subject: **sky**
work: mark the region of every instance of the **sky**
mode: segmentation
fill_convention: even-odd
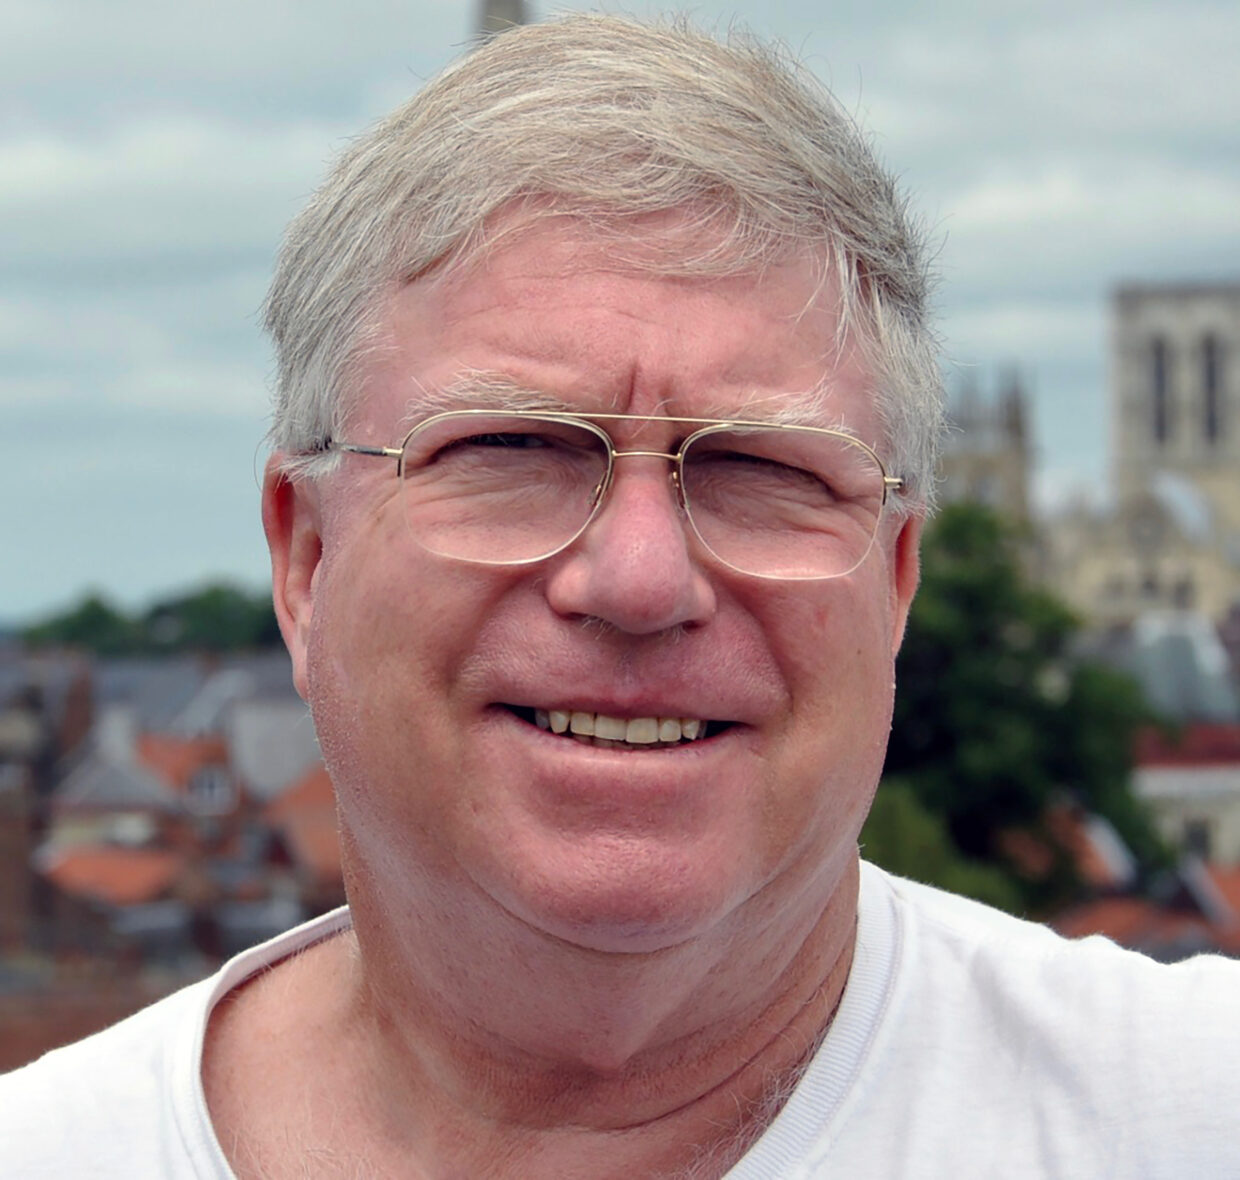
[[[258,591],[267,575],[257,502],[272,361],[257,318],[281,232],[350,137],[410,94],[464,49],[476,15],[473,0],[213,0],[0,0],[0,407],[8,430],[0,460],[0,623],[27,622],[68,606],[92,589],[130,610],[222,578]],[[1047,507],[1106,494],[1108,416],[1106,360],[1110,293],[1120,281],[1240,280],[1240,5],[1231,0],[939,0],[933,5],[875,0],[735,0],[689,7],[699,23],[722,30],[735,22],[789,44],[867,128],[937,242],[938,308],[950,387],[969,378],[986,391],[1015,367],[1030,390],[1037,457],[1036,500]],[[535,15],[598,5],[533,3]],[[663,5],[628,3],[627,12],[667,11]]]

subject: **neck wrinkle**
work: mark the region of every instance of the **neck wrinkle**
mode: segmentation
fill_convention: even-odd
[[[734,1161],[762,1133],[785,1103],[823,1039],[843,995],[855,946],[858,870],[854,860],[780,975],[788,984],[770,989],[762,1005],[722,1015],[685,1038],[665,1033],[692,1008],[693,994],[647,1033],[643,1047],[604,1064],[606,1054],[534,1052],[477,1021],[456,1030],[416,1015],[438,1011],[439,996],[423,990],[393,1002],[361,956],[354,1029],[370,1047],[367,1057],[380,1078],[394,1124],[406,1134],[426,1116],[429,1126],[529,1145],[541,1137],[563,1142],[602,1135],[618,1150],[622,1142],[662,1141],[679,1151],[688,1142],[696,1154],[721,1152]],[[665,981],[663,969],[646,974],[630,969],[630,979],[608,991],[617,1008],[642,1009]],[[545,1002],[554,1009],[564,1044],[573,1044],[573,1032],[600,1015],[595,1004],[571,1014],[547,992]],[[511,974],[499,968],[499,991],[508,985]],[[746,1029],[739,1042],[719,1029]]]

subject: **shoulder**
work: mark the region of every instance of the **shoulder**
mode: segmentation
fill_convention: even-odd
[[[1151,1177],[1240,1175],[1240,1146],[1219,1114],[1240,1098],[1240,963],[1212,956],[1165,966],[1099,938],[1067,940],[1050,929],[864,866],[856,962],[877,982],[874,1018],[851,1038],[864,1046],[846,1092],[807,1160],[879,1175],[931,1177],[998,1175],[1017,1177],[1118,1175]],[[834,1026],[821,1052],[834,1052]]]
[[[161,1139],[174,1132],[170,1117],[183,1096],[185,1071],[178,1070],[178,1059],[188,1053],[187,1040],[205,1013],[213,981],[207,980],[184,989],[90,1038],[50,1053],[26,1067],[0,1077],[0,1173],[7,1175],[67,1176],[86,1166],[94,1176],[140,1175],[142,1166],[160,1166],[165,1159]]]
[[[1008,966],[1025,978],[1031,968],[1052,972],[1081,971],[1080,983],[1088,987],[1091,980],[1104,979],[1154,991],[1216,986],[1230,993],[1240,981],[1240,961],[1217,955],[1201,955],[1173,964],[1160,963],[1143,954],[1120,947],[1103,936],[1068,939],[1043,924],[1003,913],[986,905],[922,884],[893,876],[867,864],[865,873],[872,892],[885,897],[897,914],[901,926],[927,954],[946,952],[978,961],[996,960],[996,971]]]
[[[1195,1086],[1209,1075],[1240,1093],[1240,961],[1205,954],[1176,964],[1163,964],[1097,936],[1076,940],[1064,938],[1048,928],[920,884],[893,877],[867,866],[867,890],[892,909],[902,942],[902,984],[915,1010],[931,1002],[969,1029],[988,1027],[1006,1037],[1009,1047],[1019,1035],[1027,1046],[1043,1045],[1079,1062],[1115,1063],[1117,1054],[1158,1069],[1165,1079],[1182,1074]]]
[[[985,1176],[1039,1180],[1048,1176],[1140,1176],[1149,1180],[1240,1175],[1240,1145],[1219,1113],[1240,1098],[1240,964],[1215,957],[1166,967],[1100,939],[1068,941],[1045,927],[862,865],[855,954],[847,988],[824,1042],[777,1120],[732,1175],[736,1177],[855,1175],[941,1180]]]
[[[57,1050],[20,1069],[0,1077],[0,1175],[121,1177],[144,1176],[231,1176],[212,1130],[200,1079],[205,1026],[216,1004],[244,981],[347,925],[347,911],[338,911],[238,955],[213,976],[181,990],[94,1036]]]

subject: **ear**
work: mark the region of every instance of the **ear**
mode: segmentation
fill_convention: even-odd
[[[892,637],[894,656],[902,643],[909,611],[918,586],[920,574],[920,542],[924,521],[922,516],[914,514],[901,523],[891,551],[892,583],[892,606],[894,614],[894,623]]]
[[[274,609],[283,638],[292,659],[294,685],[303,699],[307,699],[307,650],[311,628],[317,573],[322,554],[322,535],[317,490],[312,481],[291,479],[281,469],[282,455],[274,454],[266,464],[262,494],[262,518],[271,560]]]

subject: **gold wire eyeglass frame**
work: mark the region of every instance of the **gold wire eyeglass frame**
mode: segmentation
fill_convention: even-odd
[[[887,474],[885,465],[871,446],[844,431],[823,427],[767,421],[605,413],[581,414],[557,411],[470,408],[438,412],[415,425],[396,447],[361,444],[327,438],[322,450],[396,460],[398,477],[403,479],[405,456],[410,439],[444,420],[480,418],[508,418],[580,427],[596,435],[606,448],[607,460],[606,469],[594,493],[591,508],[582,524],[570,537],[548,550],[530,558],[500,560],[439,554],[472,564],[514,566],[537,564],[565,550],[583,535],[601,511],[613,483],[615,459],[631,457],[665,458],[672,464],[671,475],[678,507],[698,541],[715,560],[735,571],[753,577],[779,581],[822,581],[844,576],[856,570],[868,556],[890,497],[905,488],[904,478]],[[701,534],[685,492],[684,456],[697,439],[732,429],[754,429],[820,436],[839,440],[866,453],[881,476],[881,499],[868,545],[850,568],[827,574],[797,574],[765,573],[744,569],[721,557]],[[696,427],[671,452],[644,449],[620,450],[598,422],[653,423]]]

